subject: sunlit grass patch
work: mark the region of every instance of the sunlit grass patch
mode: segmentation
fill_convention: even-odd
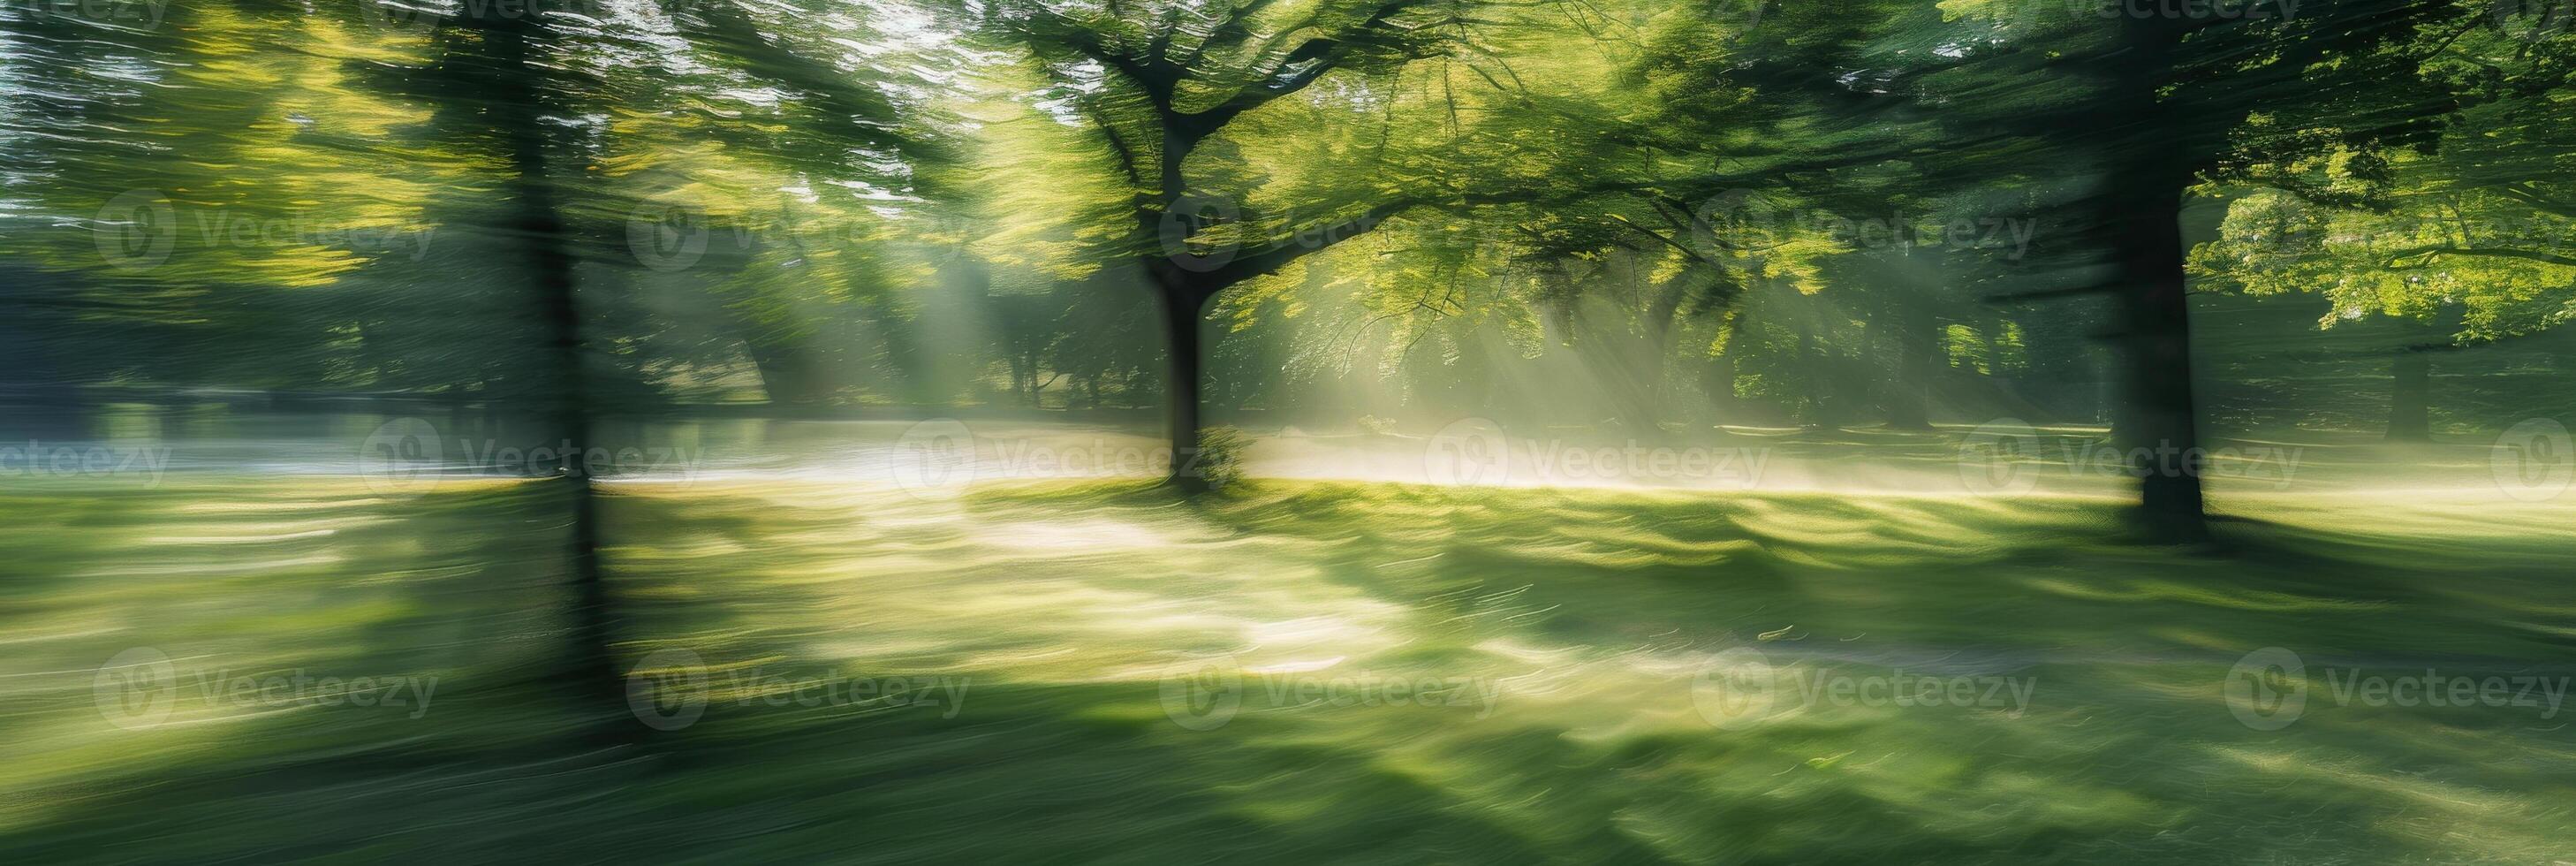
[[[1696,862],[2081,860],[2203,862],[2214,852],[2297,861],[2530,859],[2566,829],[2563,724],[2515,707],[2397,708],[2333,704],[2328,668],[2428,663],[2479,673],[2556,657],[2576,619],[2564,538],[2496,534],[2489,556],[2378,559],[2416,544],[2302,505],[2225,528],[2236,551],[2139,548],[2119,540],[2116,507],[2065,498],[1859,497],[1260,481],[1195,501],[1133,482],[1024,481],[928,500],[895,486],[794,479],[607,486],[602,513],[622,659],[686,649],[703,681],[703,717],[606,751],[584,740],[577,684],[564,682],[561,490],[547,485],[468,487],[320,511],[347,491],[279,485],[64,500],[21,496],[5,507],[46,534],[9,536],[5,553],[40,570],[9,597],[1,847],[77,856],[112,828],[214,858],[369,848],[345,828],[383,822],[405,842],[466,821],[493,831],[476,853],[513,857],[619,848],[690,857],[757,829],[765,851],[858,858],[1043,856],[1064,846],[1141,859],[1349,856],[1425,850],[1488,858]],[[189,669],[419,673],[441,677],[428,713],[186,696],[154,724],[126,731],[101,712],[94,685],[110,656],[150,645]],[[2241,656],[2273,645],[2310,659],[2307,714],[2278,732],[2239,723],[2223,690]],[[808,830],[888,819],[912,827],[911,842],[853,851]],[[1771,691],[1749,714],[1726,710],[1726,674],[1753,671]],[[1885,690],[1929,681],[1960,697],[1899,704]],[[493,798],[556,810],[543,824],[499,819]]]

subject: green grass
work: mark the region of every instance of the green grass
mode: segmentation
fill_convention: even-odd
[[[354,482],[181,479],[156,489],[0,494],[10,581],[0,589],[0,859],[16,862],[354,860],[423,853],[523,861],[1082,860],[1816,862],[2552,862],[2576,828],[2576,751],[2564,722],[2535,708],[2331,706],[2322,669],[2563,676],[2576,636],[2576,509],[2353,494],[2267,495],[2225,524],[2221,552],[2121,546],[2111,505],[2097,499],[1709,494],[1268,482],[1201,504],[1122,484],[988,486],[947,501],[813,482],[616,484],[606,510],[623,656],[683,648],[705,662],[708,704],[693,726],[604,742],[591,735],[604,711],[563,678],[562,512],[546,485],[450,484],[417,499],[381,499]],[[126,731],[99,708],[97,668],[131,646],[153,646],[188,670],[439,677],[428,710],[206,700],[185,687],[160,725]],[[1789,683],[1895,673],[2030,678],[2027,704],[1961,707],[1783,699],[1750,717],[1703,713],[1711,658],[1751,646]],[[2237,659],[2267,645],[2299,652],[2312,680],[2305,715],[2277,732],[2240,725],[2220,689]],[[1269,689],[1368,677],[1467,683],[1431,705],[1339,706]],[[800,706],[775,684],[889,678],[963,688],[954,707],[851,698]],[[1239,711],[1212,731],[1175,723],[1165,689],[1211,669],[1238,682]]]

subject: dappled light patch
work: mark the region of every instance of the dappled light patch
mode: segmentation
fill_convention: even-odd
[[[276,794],[231,807],[277,840],[295,837],[293,815],[329,810],[331,766],[299,762],[320,741],[363,757],[429,748],[452,759],[420,769],[408,809],[465,819],[492,790],[532,802],[583,803],[565,821],[663,825],[664,849],[720,827],[761,826],[760,805],[801,792],[815,822],[914,809],[923,828],[997,855],[1025,850],[974,829],[1032,810],[1102,843],[1177,856],[1256,845],[1339,850],[1338,834],[1494,856],[1735,861],[1814,856],[1946,860],[2012,847],[2102,858],[2298,840],[2302,851],[2365,858],[2391,851],[2528,859],[2564,828],[2535,800],[2532,767],[2576,766],[2552,722],[2517,714],[2327,706],[2321,673],[2296,741],[2240,726],[2219,693],[2234,658],[2255,646],[2296,645],[2325,665],[2398,634],[2456,664],[2545,653],[2575,627],[2576,599],[2556,580],[2566,542],[2529,539],[2523,556],[2444,565],[2443,580],[2391,597],[2380,536],[2289,506],[2237,528],[2251,551],[2218,581],[2195,555],[2076,541],[2116,518],[2084,503],[1458,488],[1267,481],[1197,502],[1123,483],[1032,483],[925,504],[896,490],[775,481],[626,487],[607,499],[626,657],[686,648],[704,679],[705,716],[668,737],[653,794],[625,783],[585,797],[583,781],[642,771],[535,764],[507,747],[561,730],[538,678],[556,647],[542,638],[562,585],[500,552],[551,549],[545,485],[455,489],[323,519],[287,486],[248,487],[218,510],[203,490],[79,504],[16,496],[12,512],[124,528],[147,557],[184,553],[212,567],[190,575],[139,571],[15,613],[8,690],[25,704],[7,780],[17,796],[0,821],[35,838],[154,801],[153,787],[69,794],[102,766],[150,781],[132,753],[197,776],[275,778]],[[92,706],[94,659],[147,640],[183,667],[211,660],[239,670],[393,668],[440,676],[431,716],[285,701],[182,700],[130,738]],[[1236,701],[1216,724],[1175,710],[1172,687],[1224,683]],[[1111,790],[1169,816],[1162,831],[1097,829]],[[208,852],[269,846],[139,819]],[[1744,681],[1767,685],[1748,715],[1709,691]],[[6,551],[26,560],[88,554],[19,539]],[[298,566],[289,553],[327,542],[337,558]],[[2085,549],[2093,567],[2061,565],[2066,550]]]

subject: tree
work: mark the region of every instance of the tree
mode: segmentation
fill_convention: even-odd
[[[1167,399],[1177,487],[1199,487],[1187,470],[1200,424],[1201,324],[1211,302],[1221,294],[1393,221],[1438,224],[1452,214],[1515,204],[1575,202],[1599,194],[1648,190],[1657,178],[1710,176],[1700,157],[1638,146],[1634,92],[1614,99],[1615,69],[1528,20],[1537,10],[1500,4],[1384,0],[1287,6],[1258,0],[1211,9],[1169,1],[1086,7],[1017,0],[972,17],[1024,48],[1101,141],[1124,194],[1096,200],[1123,227],[1099,232],[1100,260],[1149,286],[1162,308],[1172,364]]]
[[[2130,452],[2141,456],[2139,526],[2151,540],[2192,541],[2206,536],[2181,216],[2187,195],[2203,178],[2304,157],[2332,145],[2374,152],[2421,142],[2437,125],[2443,102],[2418,87],[2410,54],[2379,49],[2414,38],[2423,26],[2461,14],[2455,7],[2390,0],[2350,0],[2289,10],[2104,4],[2101,17],[2045,22],[2017,19],[2005,3],[1944,3],[1957,26],[1901,79],[1951,110],[1952,130],[1964,140],[2000,139],[1955,177],[1971,179],[2021,142],[2046,145],[2052,158],[2101,179],[2057,203],[2069,230],[2053,243],[2066,284],[2044,291],[2047,296],[2107,295],[2115,303],[2124,395],[2113,425]]]
[[[2450,115],[2438,142],[2387,154],[2346,144],[2276,149],[2269,159],[2244,165],[2225,179],[2264,187],[2232,200],[2218,238],[2192,251],[2193,272],[2252,294],[2317,293],[2328,299],[2321,330],[2375,315],[2412,323],[2417,339],[2390,352],[2392,395],[2387,439],[2422,442],[2430,438],[2431,370],[2436,355],[2540,334],[2576,318],[2576,188],[2547,166],[2576,157],[2564,90],[2576,52],[2576,34],[2557,21],[2502,17],[2457,19],[2427,26],[2420,37],[2381,50],[2414,58],[2416,86],[2436,90],[2460,110]],[[2280,120],[2262,115],[2249,130],[2266,140],[2284,137]]]

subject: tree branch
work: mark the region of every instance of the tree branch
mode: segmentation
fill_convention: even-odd
[[[2564,266],[2576,267],[2576,258],[2549,252],[2511,248],[2477,247],[2458,247],[2446,245],[2430,245],[2394,252],[2388,256],[2390,269],[2408,267],[2397,263],[2402,259],[2426,255],[2453,255],[2481,257],[2511,258]]]

